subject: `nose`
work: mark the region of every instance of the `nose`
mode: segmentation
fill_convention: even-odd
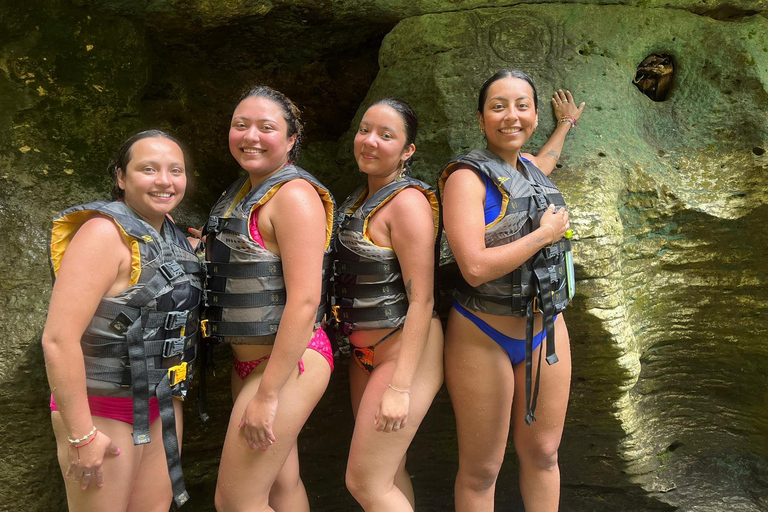
[[[371,147],[375,147],[376,145],[376,136],[373,132],[369,132],[371,133],[366,134],[363,140],[363,144],[366,146]]]
[[[156,179],[156,185],[161,186],[168,186],[172,183],[170,171],[171,170],[165,169],[156,173],[155,177]]]
[[[254,126],[253,126],[246,130],[243,136],[243,140],[247,142],[259,142],[259,133],[258,129]]]

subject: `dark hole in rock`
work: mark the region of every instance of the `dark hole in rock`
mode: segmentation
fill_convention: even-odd
[[[677,450],[679,448],[683,446],[683,443],[679,441],[674,441],[667,449],[668,452],[673,452]]]
[[[662,157],[666,156],[666,152],[663,150],[659,150],[658,153],[659,156]]]
[[[752,150],[753,154],[754,154],[757,156],[761,156],[766,153],[766,150],[764,148],[760,147],[754,147]]]
[[[598,156],[601,157],[606,157],[607,155],[603,152],[598,152]]]
[[[563,167],[562,164],[558,164],[560,163],[556,164],[556,168],[560,169],[561,168]]]
[[[647,57],[638,65],[637,72],[633,81],[640,91],[654,101],[658,102],[665,101],[671,89],[673,80],[674,68],[673,60],[672,56],[663,54],[652,54]]]

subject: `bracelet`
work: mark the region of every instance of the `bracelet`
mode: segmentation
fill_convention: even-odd
[[[388,384],[388,387],[393,390],[400,393],[405,393],[409,395],[411,394],[411,391],[408,389],[401,389],[397,388],[390,384]]]
[[[92,436],[95,436],[97,429],[95,425],[91,430],[91,431],[81,438],[77,439],[68,438],[68,443],[74,447],[82,443]]]
[[[557,124],[559,125],[560,124],[564,122],[567,122],[571,124],[573,128],[577,128],[578,126],[576,120],[573,116],[572,116],[567,115],[560,118]]]
[[[555,240],[555,232],[553,226],[549,225],[551,224],[543,224],[539,225],[541,226],[545,226],[551,229],[552,233],[553,241],[552,240],[553,244]]]
[[[98,433],[98,431],[96,431],[91,438],[86,441],[81,443],[73,446],[77,449],[87,446],[89,444],[94,441]]]

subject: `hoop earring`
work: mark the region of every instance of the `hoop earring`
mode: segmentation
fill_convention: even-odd
[[[395,179],[395,181],[401,181],[405,179],[406,177],[407,170],[405,164],[406,163],[402,161],[401,166]]]

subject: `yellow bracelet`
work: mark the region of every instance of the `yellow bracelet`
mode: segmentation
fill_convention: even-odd
[[[552,243],[554,243],[555,239],[555,231],[553,227],[549,224],[541,224],[542,227],[545,226],[551,229],[553,238]]]

